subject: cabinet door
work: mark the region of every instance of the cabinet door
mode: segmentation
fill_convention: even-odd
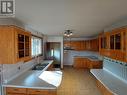
[[[71,46],[71,42],[69,41],[64,41],[64,47],[70,47]]]
[[[48,91],[46,90],[32,89],[28,89],[28,94],[31,95],[47,95],[48,93]]]
[[[115,33],[115,49],[120,50],[121,50],[121,33],[117,33],[116,35]]]
[[[5,95],[28,95],[26,94],[20,94],[14,93],[10,93]]]
[[[15,33],[14,28],[10,26],[0,26],[0,64],[10,64],[15,63],[15,39],[14,41]]]
[[[16,47],[17,51],[16,49],[17,53],[16,52],[17,56],[17,61],[26,61],[30,59],[31,57],[31,36],[30,32],[26,32],[25,30],[19,28],[15,28],[16,32]]]
[[[25,36],[23,34],[19,34],[18,32],[17,36],[18,34],[18,59],[26,57],[25,56],[25,48],[24,50],[25,45],[24,40],[25,40]]]
[[[87,69],[88,68],[87,64],[88,60],[87,58],[83,58],[83,68]]]
[[[73,64],[74,68],[83,68],[84,65],[83,64],[84,61],[83,58],[77,57],[78,58],[74,58],[74,66]]]
[[[86,50],[90,50],[91,49],[90,44],[90,40],[85,41],[86,43]]]
[[[114,35],[110,35],[110,49],[114,49],[115,47],[114,46],[115,42],[114,41],[115,36]]]
[[[30,57],[31,55],[31,38],[30,33],[29,35],[25,35],[25,57]]]

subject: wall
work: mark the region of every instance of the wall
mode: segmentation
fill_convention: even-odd
[[[127,18],[125,18],[121,20],[117,22],[116,22],[108,27],[105,28],[104,31],[105,32],[113,30],[113,29],[122,27],[127,26]]]
[[[98,52],[86,51],[69,51],[65,53],[64,54],[64,65],[73,65],[73,60],[74,56],[93,56],[100,57]]]
[[[46,40],[47,38],[47,42],[60,42],[61,44],[61,68],[63,68],[63,36],[47,36]]]
[[[5,83],[13,79],[21,74],[31,68],[33,67],[31,66],[34,66],[37,62],[38,61],[36,60],[43,61],[43,57],[40,57],[37,59],[38,58],[30,60],[29,62],[24,62],[26,63],[22,62],[19,62],[15,64],[3,64],[2,69],[3,67],[2,73],[3,77],[2,81],[3,79],[3,83]]]
[[[122,62],[114,60],[110,58],[105,57],[103,62],[104,66],[103,64],[105,70],[109,71],[111,73],[120,79],[126,82],[127,84],[127,63]]]

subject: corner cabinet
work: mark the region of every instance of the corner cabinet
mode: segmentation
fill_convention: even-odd
[[[31,34],[30,32],[26,32],[24,29],[14,26],[0,26],[0,64],[9,64],[16,63],[20,61],[26,61],[31,59]]]

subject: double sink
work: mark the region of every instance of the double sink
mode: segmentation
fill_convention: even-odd
[[[50,63],[40,63],[36,65],[31,69],[34,70],[42,70]]]

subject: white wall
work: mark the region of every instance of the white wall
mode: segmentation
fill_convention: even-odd
[[[47,42],[60,42],[61,44],[61,68],[63,68],[63,36],[47,36],[46,40],[47,38]]]
[[[33,66],[37,63],[37,59],[33,59],[29,61],[24,63],[25,62],[20,62],[13,64],[3,64],[2,68],[3,68],[2,72],[3,78],[3,82],[5,83],[13,79],[21,74],[31,68],[33,67],[31,66]],[[41,57],[40,56],[39,61],[43,61],[43,57]]]

